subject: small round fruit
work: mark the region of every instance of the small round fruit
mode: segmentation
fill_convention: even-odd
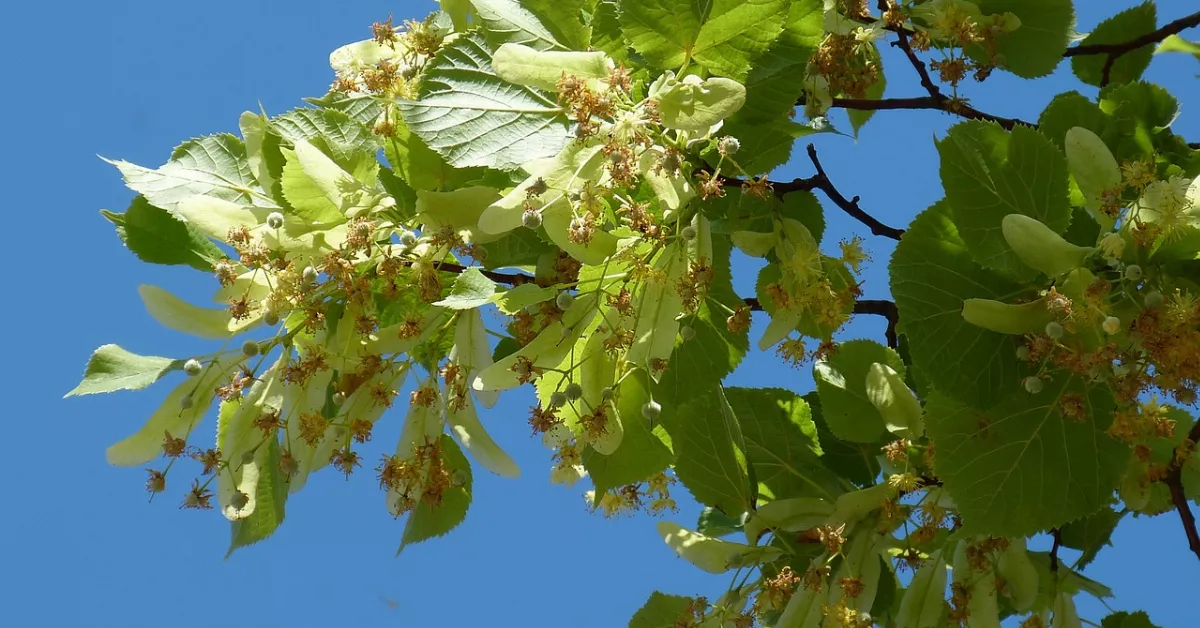
[[[273,326],[277,325],[280,321],[279,315],[276,311],[272,310],[266,310],[263,315],[263,321],[265,325],[269,326]]]
[[[1136,282],[1141,280],[1143,276],[1143,269],[1138,265],[1134,264],[1126,267],[1124,275],[1126,279],[1132,282]]]
[[[680,334],[683,340],[687,341],[691,340],[695,337],[696,333],[694,328],[690,326],[682,326],[680,329]]]
[[[1022,345],[1017,348],[1016,352],[1016,356],[1019,360],[1024,361],[1028,361],[1030,358],[1030,351],[1029,347],[1025,345]]]
[[[542,224],[542,218],[541,213],[535,210],[529,209],[523,212],[522,217],[522,222],[523,226],[529,229],[534,230],[538,229]]]
[[[185,410],[190,409],[194,403],[193,399],[191,395],[186,395],[180,399],[180,407]]]
[[[336,406],[341,406],[345,401],[347,397],[345,393],[341,391],[336,391],[331,397],[332,403]]]
[[[612,400],[615,394],[613,388],[607,387],[601,390],[601,402],[608,402]]]
[[[1121,329],[1121,322],[1119,318],[1114,316],[1109,316],[1102,322],[1102,328],[1104,332],[1110,335],[1118,333]]]
[[[404,230],[399,236],[400,243],[406,247],[412,247],[416,245],[418,241],[418,237],[412,231]]]
[[[559,292],[556,298],[555,303],[558,309],[565,311],[574,303],[575,297],[568,292]]]
[[[660,416],[662,408],[658,402],[651,400],[642,405],[641,410],[643,417],[650,421],[654,421]]]
[[[693,225],[688,225],[683,227],[679,235],[686,241],[693,241],[697,236],[697,230]]]
[[[203,366],[200,361],[194,359],[190,359],[185,362],[183,369],[188,376],[197,376],[202,372]]]
[[[1032,394],[1038,394],[1044,389],[1044,382],[1038,377],[1031,376],[1025,378],[1023,381],[1023,385],[1026,391]]]
[[[266,222],[267,226],[271,229],[275,229],[276,230],[282,228],[284,224],[285,218],[283,214],[279,212],[273,212],[268,215]]]
[[[307,283],[314,283],[319,279],[318,271],[314,267],[308,266],[303,270],[302,279]]]
[[[724,155],[732,155],[737,153],[740,148],[740,142],[736,137],[730,136],[725,136],[718,141],[718,151]]]
[[[565,389],[565,395],[569,401],[576,401],[582,398],[583,394],[582,386],[578,383],[572,381]]]
[[[1158,308],[1163,304],[1164,300],[1163,294],[1159,290],[1155,290],[1148,293],[1144,296],[1144,305],[1148,308]]]
[[[567,396],[564,392],[556,391],[550,396],[549,405],[553,408],[558,408],[566,405],[568,401]]]
[[[1045,326],[1045,333],[1052,339],[1056,340],[1061,338],[1065,332],[1064,328],[1060,323],[1052,321]]]
[[[466,472],[461,469],[457,469],[451,475],[451,483],[454,488],[465,486],[469,478]]]
[[[258,342],[251,340],[247,340],[242,346],[242,352],[245,357],[255,357],[261,353],[260,346]]]

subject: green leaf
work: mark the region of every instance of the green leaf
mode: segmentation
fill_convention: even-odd
[[[737,417],[720,387],[703,395],[696,395],[693,388],[693,401],[679,410],[679,416],[687,418],[668,428],[676,455],[675,473],[699,503],[716,507],[731,515],[752,509],[755,497],[751,490],[747,456]]]
[[[621,422],[623,435],[620,446],[610,455],[599,454],[590,446],[583,451],[582,462],[594,483],[597,497],[608,490],[644,480],[654,474],[666,469],[675,458],[668,444],[669,440],[662,425],[651,425],[644,418],[641,412],[642,405],[650,400],[648,374],[643,370],[638,370],[623,379],[616,393],[618,418]]]
[[[628,47],[625,41],[620,22],[620,8],[616,1],[608,0],[601,0],[596,3],[591,25],[591,47],[604,52],[618,64],[628,65],[629,57]]]
[[[458,188],[470,181],[480,178],[486,170],[482,168],[453,168],[418,136],[410,131],[407,125],[401,123],[396,125],[395,133],[387,139],[384,145],[384,154],[390,164],[394,167],[397,174],[414,189],[434,191]]]
[[[230,556],[236,549],[254,544],[271,536],[285,518],[285,504],[288,494],[288,479],[279,469],[280,450],[278,441],[272,438],[257,452],[259,475],[255,498],[255,509],[248,517],[231,522],[231,542],[226,557]]]
[[[496,302],[499,309],[503,314],[511,315],[529,306],[544,302],[555,298],[559,292],[555,287],[541,287],[534,283],[525,283],[504,291],[495,296],[492,300]]]
[[[371,132],[369,128],[344,112],[333,109],[297,109],[271,119],[271,128],[289,142],[307,141],[327,155],[340,167],[365,185],[373,185],[377,178],[378,164],[376,154],[381,145],[380,137]]]
[[[1152,54],[1156,54],[1175,52],[1194,55],[1200,61],[1200,43],[1187,40],[1177,35],[1170,35],[1161,42]]]
[[[743,528],[743,521],[741,517],[733,517],[713,507],[705,507],[699,516],[696,531],[706,536],[717,538],[735,533]]]
[[[726,396],[741,429],[746,448],[746,456],[752,465],[760,493],[771,499],[798,497],[820,497],[832,500],[843,491],[838,481],[823,465],[821,460],[822,450],[808,404],[801,397],[790,391],[776,388],[731,388],[725,389]]]
[[[1130,449],[1104,432],[1111,423],[1114,403],[1111,395],[1103,386],[1086,387],[1079,377],[1059,372],[1036,396],[1016,388],[987,411],[975,410],[935,393],[926,406],[929,434],[936,444],[936,467],[949,495],[954,499],[968,533],[1001,536],[1028,536],[1042,530],[1063,525],[1104,508],[1116,487]],[[1087,418],[1080,420],[1061,414],[1065,399],[1081,404]]]
[[[732,126],[751,126],[771,122],[780,122],[793,111],[802,92],[808,61],[824,37],[822,0],[796,0],[791,3],[782,33],[769,50],[754,60],[753,66],[746,78],[746,103],[727,123]]]
[[[1156,30],[1156,8],[1154,2],[1146,2],[1140,5],[1127,9],[1101,22],[1079,45],[1083,46],[1124,43]],[[1154,51],[1149,45],[1120,55],[1111,65],[1108,77],[1110,84],[1127,83],[1138,79],[1149,65]],[[1071,62],[1073,72],[1084,83],[1097,86],[1102,84],[1104,74],[1103,69],[1109,61],[1107,54],[1073,56]]]
[[[362,185],[331,159],[306,140],[296,138],[292,149],[281,149],[286,161],[281,180],[282,192],[297,215],[316,226],[334,225],[345,221],[348,210],[366,201]]]
[[[1090,564],[1104,547],[1111,546],[1111,536],[1124,516],[1124,512],[1115,510],[1110,507],[1106,507],[1086,517],[1066,524],[1060,530],[1061,541],[1064,547],[1080,550],[1082,554],[1073,567],[1082,570]]]
[[[565,48],[529,9],[516,0],[470,0],[483,26],[482,32],[493,49],[505,43],[523,44],[541,50]]]
[[[1135,145],[1140,153],[1137,157],[1152,155],[1165,146],[1166,140],[1173,135],[1163,131],[1172,124],[1179,113],[1178,100],[1162,87],[1141,81],[1137,81],[1103,89],[1099,101],[1100,108],[1112,117],[1120,127],[1127,142]],[[1126,158],[1126,153],[1119,145],[1113,151],[1118,160]]]
[[[1018,364],[1015,354],[1017,344],[1013,336],[992,332],[967,323],[961,316],[962,301],[967,298],[1005,299],[1018,291],[1017,286],[999,274],[979,266],[950,219],[950,209],[944,201],[919,214],[901,239],[890,261],[891,287],[900,315],[900,331],[908,337],[914,363],[937,390],[973,406],[986,407],[1019,388]]]
[[[821,400],[825,420],[835,435],[844,440],[865,443],[875,443],[884,440],[888,434],[887,425],[868,395],[867,386],[868,374],[873,363],[886,364],[903,377],[905,368],[901,359],[894,351],[876,342],[868,340],[852,340],[838,345],[838,350],[827,358],[817,361],[813,367],[813,374]]]
[[[738,154],[738,163],[748,174],[759,175],[766,173],[785,163],[789,160],[796,139],[823,132],[833,132],[832,127],[827,125],[820,130],[808,125],[785,118],[774,122],[749,124],[741,122],[727,124],[722,127],[721,133],[735,136],[741,141],[741,147]]]
[[[111,392],[119,390],[139,390],[149,386],[170,372],[182,368],[184,361],[175,359],[152,356],[143,356],[132,353],[114,344],[108,344],[98,348],[89,359],[83,379],[74,389],[66,393],[65,397]]]
[[[117,232],[123,243],[141,260],[150,263],[168,265],[187,265],[202,271],[211,272],[216,262],[226,257],[216,245],[190,225],[179,220],[165,210],[150,204],[145,196],[136,196],[124,214],[101,209],[101,214],[116,226]]]
[[[588,0],[522,0],[521,5],[530,11],[538,18],[545,29],[550,32],[554,39],[569,49],[578,51],[587,50],[590,42],[593,26],[584,22],[583,15],[593,3]]]
[[[650,596],[646,603],[633,615],[629,623],[629,628],[674,628],[679,625],[681,621],[690,621],[694,619],[691,608],[695,601],[694,598],[676,595],[670,595],[655,591]]]
[[[205,195],[240,203],[268,207],[275,206],[274,200],[261,189],[251,169],[243,142],[232,134],[218,134],[186,141],[174,150],[169,161],[158,169],[151,169],[119,160],[105,160],[118,168],[130,188],[144,195],[151,204],[172,212],[176,203],[190,196]]]
[[[433,304],[433,305],[455,310],[464,310],[476,308],[491,302],[492,298],[497,286],[495,282],[487,277],[476,267],[471,267],[458,274],[451,288],[450,293],[446,298]]]
[[[1025,78],[1037,78],[1051,73],[1057,66],[1068,45],[1075,17],[1072,0],[977,0],[976,4],[984,15],[1011,12],[1020,20],[1020,28],[999,37],[996,43],[996,52],[1004,56],[1006,70]]]
[[[625,34],[632,46],[652,65],[661,69],[678,69],[690,60],[694,60],[715,74],[743,81],[750,68],[750,61],[767,50],[783,30],[786,0],[714,0],[710,2],[698,2],[694,0],[648,0],[622,4],[621,19]]]
[[[455,441],[449,435],[441,434],[439,441],[440,451],[447,471],[463,479],[462,486],[453,486],[445,490],[440,505],[431,505],[425,500],[420,500],[417,506],[408,516],[398,553],[408,546],[436,537],[441,537],[456,527],[465,519],[472,497],[472,474],[470,464]]]
[[[484,252],[477,260],[488,270],[509,267],[517,267],[529,269],[535,267],[541,255],[555,251],[554,245],[538,237],[537,232],[527,229],[518,229],[509,232],[496,240],[478,245],[477,249]]]
[[[859,486],[867,486],[873,484],[880,471],[880,467],[877,457],[880,448],[874,443],[868,444],[845,441],[838,438],[832,433],[824,419],[819,396],[815,390],[803,396],[808,405],[818,436],[818,440],[823,452],[821,463],[832,472],[849,480]]]
[[[1124,611],[1118,611],[1109,615],[1102,620],[1101,627],[1104,628],[1161,628],[1150,621],[1148,614],[1144,611],[1138,611],[1131,613]]]
[[[1003,238],[997,237],[1001,222],[1006,215],[1016,213],[1034,217],[1060,235],[1069,226],[1071,212],[1068,193],[1068,171],[1065,157],[1051,141],[1036,131],[1020,125],[1009,133],[994,123],[971,121],[955,125],[938,145],[941,162],[940,170],[948,203],[952,207],[959,234],[982,266],[1000,270],[1020,278],[1030,278],[1032,273],[1011,250]]]
[[[478,32],[472,32],[443,47],[422,73],[422,94],[420,100],[400,102],[399,106],[410,129],[455,167],[486,166],[509,171],[524,163],[557,154],[568,142],[568,130],[566,120],[553,97],[534,89],[510,84],[496,76],[491,66],[492,49]]]

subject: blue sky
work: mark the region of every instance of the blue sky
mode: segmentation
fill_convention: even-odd
[[[135,287],[146,282],[171,287],[199,302],[208,297],[212,282],[192,270],[145,266],[126,252],[98,209],[124,210],[133,195],[97,154],[155,167],[185,138],[236,129],[238,113],[261,106],[275,115],[323,92],[331,80],[326,58],[335,47],[367,36],[370,23],[386,17],[424,17],[432,2],[279,2],[215,0],[199,3],[124,0],[117,2],[12,3],[0,28],[0,66],[8,84],[0,104],[5,123],[2,169],[12,291],[0,313],[9,332],[4,373],[9,383],[0,478],[5,494],[0,526],[0,626],[209,626],[234,621],[248,625],[459,626],[476,625],[622,627],[651,591],[715,595],[729,581],[702,575],[662,546],[648,517],[607,520],[586,511],[581,491],[548,484],[549,453],[529,435],[525,420],[531,392],[508,393],[484,420],[498,441],[522,464],[523,478],[511,482],[477,471],[474,503],[465,523],[446,538],[415,546],[394,558],[402,526],[388,515],[370,472],[347,481],[332,472],[319,473],[288,504],[288,519],[273,539],[224,559],[228,525],[218,513],[176,509],[182,475],[166,498],[147,503],[143,470],[107,467],[103,448],[137,429],[165,393],[164,388],[63,401],[94,347],[113,341],[135,352],[183,357],[206,350],[209,344],[156,326],[142,308]],[[870,122],[859,141],[828,134],[815,139],[827,172],[840,189],[890,225],[901,226],[941,196],[932,139],[954,121],[937,112],[883,112]],[[1187,550],[1176,516],[1125,521],[1110,547],[1086,573],[1115,589],[1114,609],[1145,608],[1162,627],[1195,626],[1194,597],[1200,564]],[[974,104],[996,114],[1033,119],[1054,93],[1085,87],[1074,82],[1065,63],[1054,78],[1030,84],[998,75],[968,90]],[[1185,105],[1175,131],[1200,141],[1200,68],[1190,57],[1157,57],[1146,77],[1170,88]],[[811,376],[760,354],[749,357],[729,383],[812,390]],[[866,274],[866,297],[887,298],[886,264],[891,242],[866,236],[875,260]],[[889,96],[920,95],[915,75],[889,50]],[[1079,31],[1133,3],[1097,0],[1079,3]],[[857,227],[827,203],[828,247]],[[1192,0],[1159,1],[1161,22],[1196,9]],[[862,319],[848,327],[845,337],[882,335],[882,322]],[[796,161],[774,173],[778,179],[812,174],[801,147]],[[398,420],[381,422],[373,444],[381,451],[398,435]],[[682,499],[678,522],[693,525],[698,508]],[[1100,620],[1103,608],[1087,602],[1080,609],[1085,619]],[[751,281],[744,273],[738,288],[749,294]]]

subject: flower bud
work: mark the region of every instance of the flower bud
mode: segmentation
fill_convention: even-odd
[[[561,310],[567,310],[574,303],[575,297],[568,292],[563,291],[558,294],[555,301],[556,306]]]
[[[1102,328],[1107,334],[1112,335],[1118,333],[1121,329],[1121,322],[1119,318],[1114,316],[1109,316],[1102,322]]]
[[[1143,301],[1145,306],[1152,309],[1159,307],[1164,303],[1164,297],[1160,291],[1155,290],[1147,293],[1144,297]]]
[[[579,400],[583,395],[583,391],[582,386],[578,383],[572,381],[565,389],[565,395],[571,402]]]
[[[260,346],[256,341],[248,340],[242,344],[242,352],[245,357],[254,357],[260,354]]]
[[[641,410],[643,417],[650,421],[654,421],[660,416],[662,408],[658,402],[651,400],[642,405]]]
[[[718,142],[718,151],[723,155],[732,155],[737,153],[740,148],[740,142],[736,137],[730,136],[724,136]]]
[[[1029,347],[1025,345],[1022,345],[1017,348],[1016,352],[1016,356],[1019,360],[1024,361],[1028,361],[1031,356],[1030,352]]]
[[[568,402],[566,394],[560,391],[555,391],[551,396],[549,402],[550,407],[555,408],[564,406]]]
[[[531,230],[538,229],[542,224],[542,217],[539,211],[531,209],[526,209],[522,215],[522,222],[523,226]]]
[[[1063,326],[1057,322],[1046,323],[1045,330],[1046,335],[1052,339],[1057,340],[1061,338],[1065,332]]]
[[[399,237],[400,243],[406,247],[412,247],[416,245],[418,241],[417,236],[411,231],[405,230],[401,232]]]
[[[191,395],[186,395],[180,399],[180,407],[185,410],[190,409],[193,405],[194,401]]]
[[[683,227],[679,235],[686,241],[693,241],[697,236],[697,230],[693,225],[688,225]]]
[[[279,229],[283,227],[285,219],[284,215],[279,212],[273,212],[268,215],[266,222],[267,226],[271,229]]]
[[[1124,275],[1126,279],[1132,282],[1137,282],[1141,280],[1143,276],[1143,269],[1138,265],[1134,264],[1126,267]]]
[[[1023,385],[1027,392],[1031,394],[1038,394],[1043,390],[1044,384],[1042,380],[1037,377],[1032,376],[1024,378]]]

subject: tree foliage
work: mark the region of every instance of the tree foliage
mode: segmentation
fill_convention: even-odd
[[[286,499],[326,466],[350,476],[373,468],[391,513],[406,518],[402,546],[448,534],[467,516],[474,473],[520,474],[484,427],[500,392],[531,384],[539,399],[528,421],[552,453],[551,481],[571,485],[588,477],[595,511],[670,516],[678,483],[707,508],[694,530],[664,519],[656,528],[669,548],[706,572],[738,571],[729,590],[712,600],[654,592],[629,626],[994,626],[1015,615],[1023,627],[1080,626],[1074,596],[1111,594],[1082,574],[1125,514],[1176,514],[1198,559],[1200,543],[1189,502],[1200,499],[1200,426],[1195,420],[1200,364],[1200,152],[1170,130],[1180,103],[1164,88],[1140,80],[1154,53],[1197,51],[1180,33],[1200,23],[1200,12],[1159,26],[1153,2],[1117,13],[1073,46],[1070,0],[934,0],[913,2],[834,0],[447,0],[425,21],[376,23],[371,38],[333,51],[330,92],[282,116],[242,113],[239,132],[187,140],[157,169],[112,160],[136,196],[124,213],[104,212],[125,245],[144,262],[189,266],[214,276],[216,309],[191,304],[154,285],[140,290],[149,313],[165,326],[224,343],[204,356],[138,356],[112,344],[98,348],[73,396],[147,387],[178,370],[186,375],[140,431],[108,449],[113,465],[147,466],[152,494],[171,489],[189,457],[202,467],[182,497],[186,508],[217,508],[232,524],[231,550],[268,538],[283,521]],[[767,178],[803,136],[836,131],[825,114],[832,108],[850,109],[855,134],[881,109],[937,109],[964,119],[936,141],[945,196],[903,229],[887,225],[840,192],[809,145],[815,175],[782,183]],[[1055,98],[1035,123],[984,113],[959,95],[960,86],[1004,71],[1029,80],[1047,75],[1067,57],[1079,80],[1101,88],[1095,99],[1070,91]],[[875,235],[899,240],[889,265],[893,302],[861,299],[862,238],[829,243],[817,191]],[[813,369],[816,391],[725,387],[722,383],[752,348]],[[918,75],[920,97],[884,98],[880,47],[899,48]],[[403,423],[395,452],[373,465],[359,449],[385,416]],[[886,338],[833,340],[855,314],[887,317]],[[733,290],[732,250],[765,261],[751,295]],[[207,443],[195,430],[215,405],[217,442]],[[1144,614],[1116,613],[1103,625],[1151,625]],[[1026,549],[1039,533],[1054,537],[1050,553]],[[1058,558],[1060,545],[1084,552],[1073,567]],[[749,336],[751,317],[768,319],[762,335]]]

